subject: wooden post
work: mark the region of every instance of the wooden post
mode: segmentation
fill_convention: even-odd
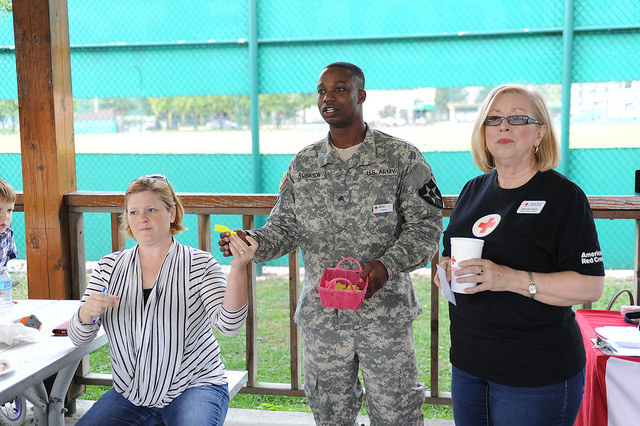
[[[290,363],[291,389],[296,390],[303,389],[302,384],[302,358],[301,349],[302,341],[300,327],[294,322],[294,316],[297,309],[298,301],[300,293],[300,263],[299,250],[297,249],[292,252],[288,255],[289,263],[289,313],[290,343],[290,353],[291,359]]]
[[[198,246],[201,250],[209,252],[213,251],[212,250],[211,237],[210,214],[197,214],[198,228],[198,239],[199,243]]]
[[[71,86],[69,38],[67,4],[66,0],[23,0],[13,2],[13,12],[15,37],[24,201],[26,253],[28,266],[29,298],[55,299],[71,297],[70,272],[69,224],[68,217],[63,201],[63,193],[76,191],[75,147],[73,137],[73,107]]]
[[[640,219],[636,219],[635,224],[636,224],[635,231],[635,238],[634,261],[634,281],[633,290],[636,304],[640,304]]]
[[[245,325],[246,333],[246,368],[248,371],[247,387],[255,387],[257,380],[257,301],[256,278],[256,265],[251,261],[247,266],[248,314]],[[254,229],[255,225],[255,217],[252,215],[243,215],[243,230]]]
[[[440,250],[439,247],[431,262],[431,288],[430,292],[431,298],[431,306],[430,337],[431,341],[430,345],[431,353],[431,360],[430,367],[431,371],[430,390],[430,395],[425,399],[434,398],[438,398],[439,394],[439,315],[440,289],[435,285],[434,280],[435,276],[437,273],[437,268],[440,258]]]

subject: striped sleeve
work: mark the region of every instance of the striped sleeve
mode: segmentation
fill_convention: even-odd
[[[218,330],[224,335],[232,337],[236,336],[240,331],[246,320],[248,312],[248,304],[246,304],[239,310],[234,312],[226,310],[223,305],[221,308],[221,313],[218,321],[215,326],[217,330]]]
[[[112,253],[102,258],[98,263],[91,276],[88,284],[82,297],[77,310],[69,321],[68,328],[68,334],[73,344],[78,346],[92,341],[98,333],[102,319],[98,318],[95,324],[82,324],[79,317],[79,310],[90,294],[95,292],[100,293],[107,287],[109,276],[115,262],[115,257],[118,253]]]
[[[208,262],[204,265],[201,274],[200,294],[210,319],[212,327],[219,331],[224,335],[232,337],[237,335],[240,331],[246,320],[249,305],[245,304],[240,310],[233,312],[226,310],[222,304],[226,290],[226,285],[227,281],[225,275],[217,261],[208,253],[205,254],[209,255]]]

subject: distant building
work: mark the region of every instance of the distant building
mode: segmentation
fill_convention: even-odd
[[[571,95],[572,105],[571,112],[572,120],[579,122],[610,122],[631,123],[640,121],[640,81],[631,81],[628,82],[576,83],[572,85]]]
[[[102,134],[117,133],[118,131],[116,108],[104,110],[80,113],[74,114],[74,134]]]
[[[477,103],[470,103],[452,102],[447,104],[449,111],[449,117],[450,121],[463,122],[471,122],[475,121],[477,114],[479,106]]]

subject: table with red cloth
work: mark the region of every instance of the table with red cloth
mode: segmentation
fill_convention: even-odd
[[[583,401],[575,425],[593,426],[608,425],[623,425],[640,424],[640,357],[635,357],[608,355],[594,347],[595,328],[603,326],[634,326],[625,322],[619,311],[581,309],[576,311],[576,319],[582,332],[586,353],[585,391]]]

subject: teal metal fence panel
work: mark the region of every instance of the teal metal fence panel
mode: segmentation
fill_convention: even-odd
[[[183,46],[178,43],[168,46],[93,48],[74,49],[71,59],[73,91],[75,97],[121,98],[147,96],[159,97],[172,96],[194,96],[212,94],[243,94],[249,92],[247,46],[211,43],[206,44]]]
[[[249,154],[219,155],[168,155],[78,154],[76,163],[79,190],[95,191],[104,190],[123,191],[133,178],[148,173],[164,173],[179,192],[248,193],[251,183],[244,174],[228,173],[230,169],[241,169],[250,163],[251,159]],[[586,149],[576,151],[572,157],[571,167],[586,170],[577,182],[587,194],[634,195],[633,181],[634,171],[640,164],[640,149]],[[633,269],[635,232],[635,221],[621,219],[612,221],[599,218],[596,222],[605,262],[605,267],[609,269]],[[425,157],[432,167],[442,194],[458,194],[464,183],[480,173],[473,163],[470,152],[425,152]],[[87,260],[96,260],[111,250],[109,214],[93,213],[85,215],[85,240]],[[293,156],[289,154],[275,155],[263,155],[264,169],[264,187],[271,193],[277,193],[278,185]],[[18,189],[22,190],[22,179],[20,173],[20,156],[16,154],[1,154],[2,175]],[[180,241],[197,247],[197,217],[188,214],[184,223],[189,229],[178,236]],[[14,216],[14,227],[19,252],[25,254],[24,227],[24,215],[17,212]],[[212,215],[211,221],[235,228],[242,228],[242,217],[235,215]],[[620,166],[608,169],[603,174],[603,160]],[[224,264],[229,263],[217,251],[213,250],[218,261]],[[282,266],[287,264],[285,259],[279,259],[268,264]],[[212,246],[217,248],[217,235],[212,235]]]
[[[71,70],[76,117],[89,117],[75,123],[76,134],[126,132],[134,139],[144,124],[127,122],[135,115],[157,131],[247,127],[249,98],[260,96],[260,124],[278,125],[281,114],[297,115],[301,109],[289,111],[289,97],[276,107],[268,106],[271,94],[298,94],[306,108],[320,69],[330,62],[344,60],[359,64],[365,72],[368,89],[398,89],[433,88],[462,92],[466,86],[483,86],[483,90],[501,83],[543,84],[617,82],[630,87],[640,79],[640,3],[636,0],[574,0],[574,17],[565,20],[565,0],[515,2],[504,0],[463,0],[438,2],[419,0],[330,0],[326,2],[258,0],[256,26],[251,26],[248,3],[219,0],[186,0],[178,3],[165,0],[113,0],[106,5],[86,0],[68,0]],[[133,177],[152,172],[166,173],[180,192],[252,192],[252,157],[247,154],[78,154],[77,161],[78,190],[123,190]],[[567,174],[590,195],[632,195],[632,175],[640,164],[640,148],[622,148],[612,133],[594,149],[570,149]],[[20,154],[5,147],[6,136],[17,137],[17,86],[12,15],[0,19],[0,141],[0,175],[19,189],[23,188]],[[425,152],[443,193],[456,195],[467,180],[478,174],[468,151],[448,152],[443,150]],[[608,268],[632,268],[633,221],[597,221]],[[86,215],[87,257],[94,260],[110,250],[108,215]],[[292,154],[262,155],[257,178],[264,193],[275,193]],[[593,109],[577,111],[572,121],[603,126],[616,122],[636,125],[640,120],[632,99],[619,107],[627,109],[624,117],[603,117],[594,101]],[[252,75],[248,38],[254,29],[257,33],[257,71]],[[19,247],[24,254],[24,217],[19,212],[14,218]],[[197,243],[195,219],[189,218],[186,225],[192,228],[180,237],[190,244]],[[572,24],[573,44],[565,57],[564,26]],[[113,112],[108,121],[97,121],[89,114],[108,107]],[[563,69],[568,59],[573,68],[569,79],[563,81]],[[240,217],[221,218],[231,226],[240,227]],[[562,101],[557,93],[548,99],[558,107]],[[257,78],[257,93],[252,93],[252,78]],[[224,143],[212,135],[212,143]]]
[[[164,0],[110,0],[108,5],[85,0],[68,0],[70,30],[70,42],[74,45],[125,45],[186,42],[217,40],[236,40],[245,37],[248,31],[247,2],[220,0],[183,0],[179,2]]]
[[[512,3],[504,0],[439,2],[408,0],[398,2],[357,0],[324,2],[264,0],[258,3],[259,89],[261,93],[307,92],[322,66],[335,60],[348,60],[359,64],[366,70],[370,89],[495,85],[511,80],[533,84],[562,82],[564,2],[557,0]],[[189,0],[178,3],[167,1],[112,1],[106,8],[96,3],[70,0],[69,5],[70,38],[72,54],[72,77],[75,97],[191,96],[209,94],[240,94],[249,92],[248,44],[249,22],[247,3],[218,0]],[[573,62],[573,82],[633,80],[640,74],[640,5],[635,0],[615,0],[604,4],[596,0],[575,0]],[[12,20],[10,15],[0,21],[0,71],[7,81],[15,82],[15,64]],[[14,99],[18,96],[14,83],[0,86],[0,99]]]

